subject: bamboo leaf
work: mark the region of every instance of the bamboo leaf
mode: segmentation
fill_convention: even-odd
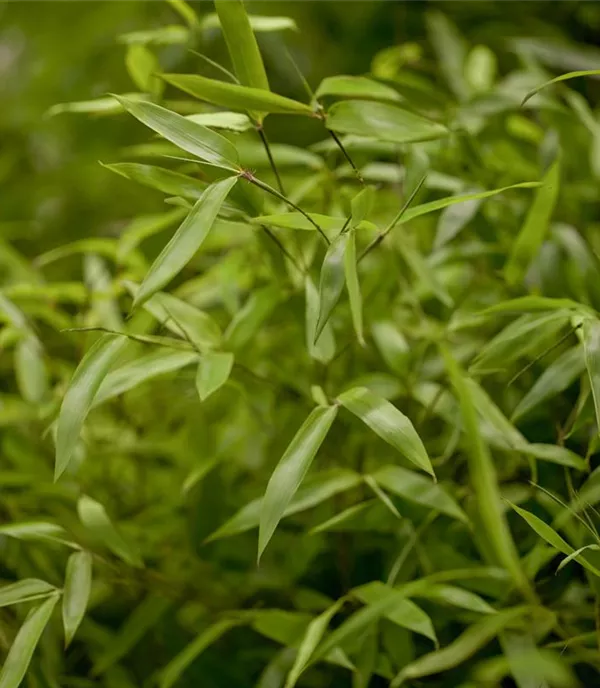
[[[596,419],[597,432],[600,433],[600,321],[594,318],[586,318],[583,323],[583,342],[585,358],[585,363],[589,378],[594,404]]]
[[[201,402],[205,400],[227,382],[234,362],[234,358],[233,354],[226,352],[206,352],[200,359],[198,366],[196,378],[196,386]]]
[[[127,97],[114,95],[119,103],[132,115],[148,127],[178,147],[187,152],[210,164],[232,171],[238,171],[238,157],[235,147],[227,139],[208,128],[153,103],[133,100]]]
[[[118,557],[131,566],[142,568],[143,563],[138,553],[125,541],[108,516],[103,505],[84,494],[77,503],[77,509],[80,520],[93,537],[106,547]]]
[[[328,111],[325,122],[328,129],[341,133],[372,137],[380,140],[398,143],[411,143],[432,140],[448,136],[449,131],[442,125],[406,110],[384,103],[356,100],[348,100],[335,103]]]
[[[54,586],[42,580],[32,578],[28,578],[0,588],[0,607],[3,607],[23,602],[26,602],[46,597],[57,591]]]
[[[19,389],[24,399],[31,403],[40,403],[45,397],[48,391],[48,374],[41,347],[36,337],[30,335],[22,338],[17,344],[15,351],[15,372]]]
[[[326,365],[335,355],[335,341],[333,331],[331,324],[326,322],[320,336],[316,338],[316,331],[320,308],[320,303],[319,294],[309,275],[305,277],[305,313],[306,323],[305,327],[306,341],[306,345],[310,356]]]
[[[199,99],[221,107],[225,107],[234,110],[265,113],[292,114],[313,116],[314,113],[310,106],[264,89],[220,81],[193,74],[162,74],[161,78],[173,86]]]
[[[600,551],[600,545],[591,544],[579,548],[566,557],[562,560],[557,568],[556,574],[566,566],[566,565],[572,561],[577,559],[581,553],[587,550]]]
[[[325,438],[337,414],[337,406],[324,407],[320,406],[312,411],[292,440],[270,478],[265,494],[261,509],[259,533],[258,558],[260,558],[293,497],[309,469],[318,450]]]
[[[152,265],[148,273],[145,277],[136,295],[133,306],[134,308],[142,304],[174,278],[191,259],[202,244],[211,229],[223,202],[237,181],[237,177],[229,177],[208,187],[194,206],[192,210]]]
[[[374,201],[374,188],[371,186],[367,186],[358,193],[351,201],[351,227],[354,228],[359,226],[369,215],[372,209]]]
[[[355,415],[361,420],[386,442],[395,448],[410,461],[434,477],[434,472],[425,448],[412,423],[407,417],[388,401],[379,397],[365,388],[353,388],[338,396],[338,402]]]
[[[288,30],[297,30],[297,26],[294,20],[290,17],[265,15],[247,15],[252,29],[255,33],[262,32],[272,32]],[[206,29],[220,28],[221,24],[218,15],[214,13],[208,13],[202,20],[202,27]]]
[[[104,167],[126,178],[141,184],[158,190],[166,194],[174,196],[180,196],[184,198],[199,199],[207,187],[206,183],[196,179],[168,169],[146,164],[126,162],[121,163],[103,164]]]
[[[315,94],[315,98],[319,99],[325,96],[331,96],[343,98],[350,98],[396,102],[403,100],[396,90],[386,85],[369,78],[360,76],[337,75],[328,77],[322,80]]]
[[[361,290],[358,275],[356,248],[356,232],[354,227],[349,230],[344,256],[344,268],[346,287],[348,295],[353,326],[358,341],[361,346],[365,345],[364,339],[363,316],[363,303]]]
[[[596,69],[591,70],[582,70],[566,73],[545,82],[536,87],[527,93],[523,99],[521,105],[522,106],[531,98],[545,88],[556,83],[585,76],[596,76],[600,75],[600,70]]]
[[[226,331],[224,337],[228,346],[235,350],[241,349],[250,342],[261,326],[269,317],[281,299],[281,292],[272,286],[266,286],[254,292],[239,311],[235,314]]]
[[[18,688],[26,674],[34,652],[40,638],[51,617],[53,611],[58,601],[58,595],[53,595],[38,607],[30,612],[15,638],[0,673],[0,688]]]
[[[333,311],[343,291],[345,280],[344,259],[349,239],[349,233],[342,233],[329,246],[323,262],[320,275],[319,296],[319,312],[314,337],[314,342],[318,340]]]
[[[85,614],[91,589],[92,575],[92,557],[90,553],[85,551],[72,553],[67,563],[65,583],[62,604],[62,616],[65,635],[65,647],[69,646]]]
[[[81,361],[74,373],[62,403],[58,420],[56,440],[55,480],[59,478],[67,468],[71,459],[84,422],[102,382],[117,359],[127,341],[125,337],[116,337],[112,335],[103,335],[92,346]]]
[[[560,164],[558,158],[552,165],[542,180],[542,185],[536,192],[534,200],[527,214],[521,230],[513,244],[511,253],[504,268],[504,272],[507,282],[512,285],[517,284],[524,276],[531,262],[538,252],[544,240],[558,197],[560,181]]]

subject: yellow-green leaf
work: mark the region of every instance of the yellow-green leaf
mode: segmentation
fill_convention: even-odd
[[[344,287],[345,280],[344,259],[349,238],[349,234],[345,231],[333,241],[328,248],[321,268],[319,290],[319,312],[313,341],[317,341],[330,317],[332,312],[340,297]]]
[[[588,373],[593,398],[596,417],[597,432],[600,433],[600,320],[593,318],[585,318],[583,325],[583,339],[585,358],[585,362]]]
[[[369,78],[360,76],[337,75],[328,77],[322,80],[315,94],[315,98],[321,98],[327,96],[397,102],[403,99],[396,90],[386,85]]]
[[[365,346],[363,327],[363,314],[362,295],[358,275],[356,249],[356,231],[353,226],[348,233],[348,238],[345,249],[344,260],[344,270],[353,326],[360,346]]]
[[[234,362],[234,355],[228,352],[206,352],[200,359],[197,370],[196,381],[196,386],[201,402],[205,400],[227,382]]]
[[[62,616],[65,635],[65,647],[70,644],[85,614],[91,589],[92,575],[92,557],[90,553],[85,551],[72,553],[67,563],[65,583],[62,604]]]

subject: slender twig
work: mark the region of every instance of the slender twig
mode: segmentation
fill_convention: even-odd
[[[328,129],[329,133],[347,161],[350,165],[361,184],[364,185],[365,183],[363,178],[360,172],[356,166],[348,152],[339,138],[334,131]]]
[[[293,67],[301,82],[311,101],[314,99],[314,92],[295,61],[288,48],[284,45],[284,49],[287,57]]]
[[[359,257],[357,262],[359,263],[368,253],[379,245],[384,239],[395,227],[411,204],[424,183],[426,178],[425,174],[420,180],[398,213],[384,230],[367,246]]]
[[[261,124],[257,122],[256,129],[261,139],[270,164],[273,173],[276,179],[279,191],[283,196],[286,193],[278,170],[275,163],[269,143],[263,128]]]
[[[257,178],[249,171],[243,171],[240,176],[263,190],[289,205],[301,214],[315,227],[328,246],[330,242],[323,230],[313,218],[301,208],[285,196]]]
[[[269,238],[276,244],[283,254],[296,268],[301,274],[305,275],[307,270],[306,271],[306,267],[302,267],[299,263],[289,251],[284,246],[279,239],[267,226],[261,225],[262,229]]]
[[[220,71],[230,78],[232,81],[238,85],[240,85],[240,83],[236,76],[231,72],[221,65],[205,55],[194,50],[190,50],[190,52],[199,57],[216,69]]]

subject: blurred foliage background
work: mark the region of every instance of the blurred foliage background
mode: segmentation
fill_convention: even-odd
[[[27,255],[36,255],[59,244],[86,236],[115,233],[123,219],[162,207],[162,198],[121,180],[98,165],[98,161],[112,161],[119,147],[144,138],[144,132],[127,116],[104,118],[66,116],[49,118],[44,115],[54,103],[83,100],[134,89],[123,67],[125,46],[116,42],[119,34],[177,23],[181,20],[172,8],[163,2],[109,1],[85,2],[6,2],[0,8],[0,179],[3,191],[0,209],[0,238],[15,241],[15,247]],[[517,48],[510,42],[526,36],[529,43],[518,47],[553,69],[565,71],[598,67],[600,54],[591,47],[600,33],[600,5],[592,2],[557,1],[525,2],[402,2],[374,1],[249,2],[251,13],[294,17],[301,31],[258,35],[274,91],[294,97],[304,97],[300,80],[282,49],[284,41],[313,88],[327,74],[368,72],[372,56],[385,47],[408,44],[407,59],[419,64],[421,70],[435,75],[435,66],[426,39],[425,12],[435,6],[444,10],[470,42],[487,44],[508,63],[499,65],[502,72],[515,65]],[[303,120],[274,119],[266,124],[272,140],[302,145],[315,141],[321,135],[317,126],[314,130]],[[168,71],[192,72],[199,62],[184,45],[162,47],[159,60]],[[219,31],[207,31],[197,37],[196,49],[227,64],[224,42]],[[590,79],[574,84],[595,104],[600,93],[599,82]],[[199,16],[213,10],[210,2],[193,2]],[[589,51],[580,43],[590,43]]]

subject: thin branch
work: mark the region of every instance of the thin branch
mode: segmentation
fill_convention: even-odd
[[[350,165],[361,184],[364,185],[365,183],[363,178],[360,172],[356,166],[348,152],[341,141],[337,135],[334,131],[327,129],[329,133],[347,161]]]
[[[358,263],[372,250],[377,247],[392,230],[400,220],[409,207],[424,183],[426,178],[425,174],[420,180],[398,213],[383,232],[378,235],[364,250],[358,259]]]
[[[295,258],[285,247],[281,242],[277,236],[267,227],[263,225],[260,225],[262,229],[269,238],[276,244],[283,254],[296,268],[303,276],[307,273],[306,267],[301,266]]]
[[[216,69],[220,71],[230,78],[236,84],[240,85],[240,83],[236,76],[231,72],[221,65],[205,55],[194,50],[190,50],[190,52],[204,60],[209,64]]]
[[[257,178],[249,171],[245,171],[240,174],[241,177],[289,205],[305,217],[316,229],[325,241],[328,246],[330,242],[320,226],[315,221],[312,217],[301,208],[290,200],[288,198]]]
[[[314,92],[295,61],[288,48],[285,45],[284,48],[285,52],[288,59],[292,65],[311,101],[314,99]]]
[[[286,193],[278,170],[275,163],[269,143],[263,128],[261,124],[257,123],[256,125],[256,129],[262,141],[264,147],[272,170],[276,179],[279,191],[283,196]]]

